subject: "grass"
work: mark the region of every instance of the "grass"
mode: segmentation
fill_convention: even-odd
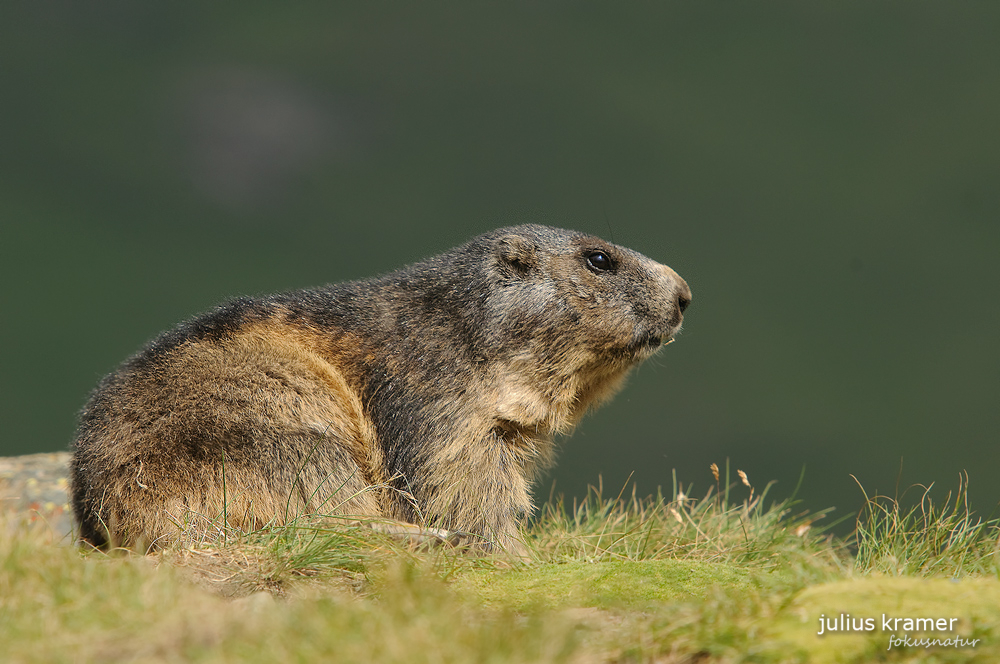
[[[902,509],[898,500],[882,496],[866,497],[866,504],[859,517],[856,532],[858,546],[857,567],[864,572],[896,575],[949,576],[987,575],[1000,578],[1000,562],[997,552],[1000,547],[1000,519],[982,520],[970,511],[967,501],[967,476],[963,475],[954,496],[950,491],[941,503],[935,504],[930,498],[931,488],[918,485],[910,488],[919,491],[919,503],[907,509]]]
[[[52,543],[44,531],[9,522],[0,529],[0,660],[14,662],[307,662],[739,662],[1000,661],[1000,521],[974,517],[966,504],[964,478],[955,492],[934,503],[930,487],[896,499],[869,497],[852,539],[843,542],[820,528],[828,514],[799,511],[794,500],[770,501],[767,487],[758,494],[745,476],[734,482],[715,468],[715,485],[694,499],[675,480],[669,495],[605,497],[599,486],[580,504],[549,501],[525,534],[529,561],[474,556],[439,547],[412,547],[358,524],[331,528],[328,523],[302,517],[291,526],[231,537],[215,545],[171,549],[151,556],[85,551]],[[891,633],[880,628],[882,616],[957,618],[955,630],[929,636],[977,640],[976,646],[887,647]],[[820,617],[872,618],[875,629],[818,634]]]

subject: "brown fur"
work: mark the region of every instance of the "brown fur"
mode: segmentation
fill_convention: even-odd
[[[677,273],[637,253],[588,235],[540,226],[520,226],[487,233],[451,251],[379,278],[229,303],[161,336],[102,381],[83,411],[72,464],[72,498],[83,539],[99,545],[157,546],[186,535],[202,536],[225,518],[230,526],[249,530],[305,512],[391,519],[472,533],[489,546],[514,546],[519,519],[531,510],[530,492],[533,479],[554,460],[553,436],[570,431],[588,409],[612,397],[630,370],[676,334],[691,292]],[[591,263],[597,251],[611,259],[604,269]]]

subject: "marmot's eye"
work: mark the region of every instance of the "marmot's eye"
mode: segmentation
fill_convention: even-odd
[[[610,257],[602,251],[596,251],[588,254],[586,260],[588,267],[594,271],[610,271],[613,267],[613,263]]]

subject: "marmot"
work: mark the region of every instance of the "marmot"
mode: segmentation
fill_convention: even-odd
[[[568,432],[588,409],[610,398],[631,369],[675,337],[692,294],[677,272],[636,252],[584,233],[528,224],[488,232],[452,250],[380,277],[263,297],[235,299],[158,337],[100,382],[81,414],[71,469],[71,496],[82,539],[98,546],[158,547],[194,532],[205,533],[225,520],[246,531],[305,512],[391,520],[473,534],[488,548],[516,547],[518,521],[532,509],[530,490],[534,477],[554,460],[554,434]]]

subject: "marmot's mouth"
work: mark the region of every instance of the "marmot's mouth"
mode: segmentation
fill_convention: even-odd
[[[633,345],[633,349],[636,353],[643,354],[651,354],[655,352],[663,346],[670,344],[674,341],[674,334],[665,334],[661,335],[655,334],[647,334]]]

